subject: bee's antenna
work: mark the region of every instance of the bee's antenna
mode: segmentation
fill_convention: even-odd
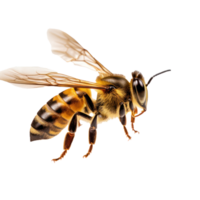
[[[167,70],[164,70],[155,74],[150,77],[146,84],[147,88],[148,87],[150,83],[155,77],[165,73],[168,72],[172,71],[169,69],[165,69]]]

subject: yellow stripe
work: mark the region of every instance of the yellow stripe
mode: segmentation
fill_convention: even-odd
[[[69,121],[65,121],[65,123],[63,123],[63,121],[61,117],[60,117],[52,123],[53,125],[59,128],[63,129],[67,126],[68,122]]]
[[[61,131],[62,130],[56,131],[55,131],[51,129],[50,128],[49,134],[54,136],[58,135]]]
[[[40,132],[35,129],[31,126],[30,126],[29,130],[32,134],[39,135],[43,132]]]
[[[48,127],[48,125],[49,123],[45,121],[37,115],[35,116],[35,120],[46,127]]]

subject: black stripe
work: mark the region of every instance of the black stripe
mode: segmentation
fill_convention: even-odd
[[[50,108],[54,111],[59,114],[61,114],[63,111],[62,105],[58,102],[55,100],[54,102],[53,98],[51,99],[47,102],[47,106],[48,104]]]
[[[38,112],[37,115],[38,113],[38,117],[39,116],[44,120],[47,122],[53,123],[51,122],[53,122],[57,119],[59,118],[59,117],[50,113],[45,110],[46,109],[41,108]]]
[[[47,111],[42,107],[37,111],[37,112],[36,114],[45,121],[47,122],[51,122],[49,123],[53,122],[58,119],[60,124],[65,124],[69,122],[60,115],[58,115],[50,113]],[[53,110],[52,111],[53,113]]]
[[[56,136],[51,134],[50,133],[51,130],[55,132],[56,132],[57,135],[62,129],[63,128],[59,128],[55,127],[52,123],[51,126],[42,124],[36,120],[36,118],[33,119],[35,120],[33,120],[31,125],[35,130],[44,132],[51,136]]]
[[[62,91],[59,95],[68,105],[72,104],[74,101],[74,97],[70,95],[65,95]]]
[[[40,123],[35,119],[37,118],[34,118],[31,125],[33,128],[39,131],[45,131],[46,133],[47,127],[49,132],[49,127],[46,126]]]

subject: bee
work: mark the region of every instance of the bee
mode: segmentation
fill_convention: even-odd
[[[30,133],[30,141],[53,138],[57,135],[68,125],[68,131],[64,140],[63,151],[59,158],[53,159],[53,161],[57,161],[63,158],[69,150],[75,135],[77,128],[80,124],[80,120],[84,120],[90,123],[89,134],[89,151],[82,157],[88,157],[91,153],[97,137],[97,124],[108,120],[109,119],[118,117],[121,124],[127,137],[131,139],[126,128],[126,114],[131,111],[131,122],[132,130],[137,132],[134,128],[135,117],[139,116],[147,110],[148,94],[147,87],[154,77],[170,70],[163,71],[151,77],[146,85],[143,75],[138,71],[134,71],[130,82],[122,75],[112,73],[106,68],[75,40],[69,35],[59,30],[53,29],[49,29],[47,35],[51,45],[52,51],[54,54],[58,55],[67,62],[72,62],[77,65],[86,67],[99,73],[95,83],[79,79],[44,68],[36,67],[14,67],[0,72],[0,80],[8,82],[20,87],[30,88],[34,88],[46,86],[71,87],[71,88],[65,90],[48,101],[37,113],[31,124]],[[92,99],[91,93],[91,89],[95,89],[97,93],[97,97],[96,100]],[[136,115],[138,111],[138,108],[143,110],[140,114]]]

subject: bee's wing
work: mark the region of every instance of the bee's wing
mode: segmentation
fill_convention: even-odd
[[[66,61],[69,62],[73,62],[73,63],[96,71],[100,74],[107,74],[112,75],[112,73],[107,69],[99,62],[85,49],[75,40],[70,36],[64,32],[54,29],[49,29],[47,33],[49,41],[50,41],[52,48],[52,52],[57,55],[58,55]]]
[[[2,80],[13,84],[20,87],[29,88],[33,88],[47,86],[71,87],[87,88],[100,89],[108,89],[108,87],[106,86],[100,85],[96,83],[86,81],[78,79],[62,74],[55,72],[45,68],[35,67],[13,67],[15,68],[10,68],[0,72],[0,80]]]

